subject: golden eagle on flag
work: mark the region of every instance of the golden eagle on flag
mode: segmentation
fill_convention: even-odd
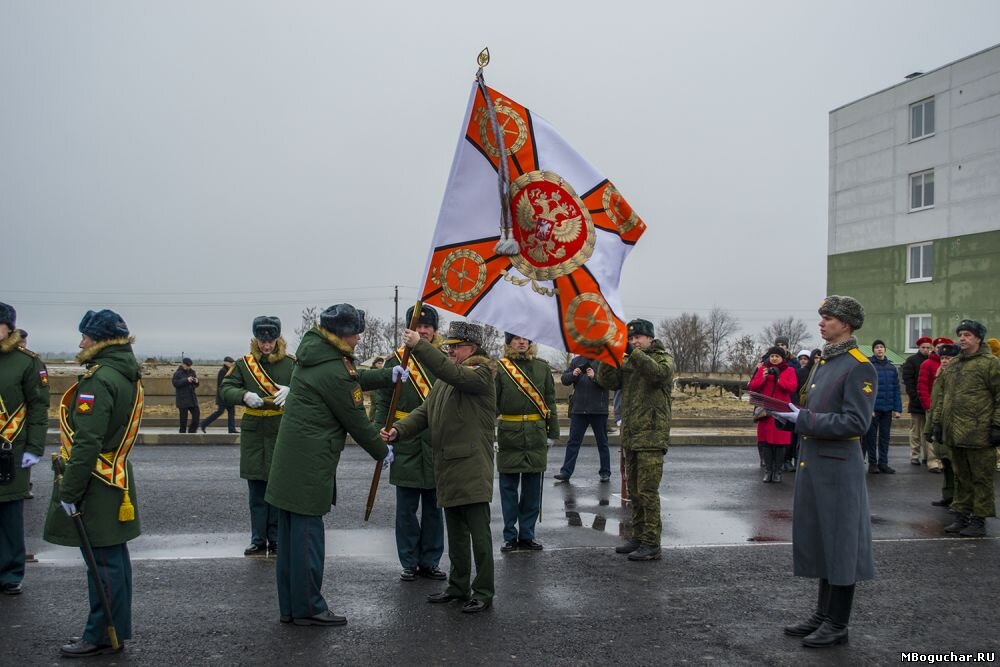
[[[507,96],[484,85],[481,74],[473,86],[435,230],[421,294],[423,302],[571,353],[584,355],[619,365],[628,338],[619,293],[620,270],[626,257],[646,227],[611,182],[579,155],[546,121]]]

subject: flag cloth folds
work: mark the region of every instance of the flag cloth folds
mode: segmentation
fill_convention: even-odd
[[[518,255],[498,255],[494,249],[500,237],[500,199],[497,186],[500,152],[482,91],[474,83],[435,230],[421,294],[421,301],[558,349],[619,365],[628,339],[618,290],[622,264],[646,227],[611,182],[577,153],[546,121],[499,92],[487,87],[498,119],[508,157],[512,233],[519,246]]]

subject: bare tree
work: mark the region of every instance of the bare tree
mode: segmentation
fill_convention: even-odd
[[[743,335],[735,340],[729,347],[727,353],[728,365],[730,372],[736,373],[742,376],[750,376],[760,362],[760,349],[750,335]]]
[[[483,323],[484,335],[484,341],[481,347],[493,358],[498,358],[503,355],[504,345],[504,332],[492,325]]]
[[[707,360],[708,370],[713,373],[721,371],[723,367],[723,348],[730,337],[737,331],[738,321],[731,313],[715,305],[711,311],[706,322],[705,329],[707,340]]]
[[[658,326],[660,336],[666,347],[671,353],[674,359],[675,366],[678,370],[691,372],[704,370],[709,349],[707,329],[707,322],[695,313],[683,313],[676,317],[663,319]]]
[[[293,330],[300,342],[306,332],[318,323],[321,310],[318,306],[310,306],[302,310],[300,325]]]
[[[790,316],[786,318],[775,320],[764,328],[758,337],[758,342],[766,348],[772,346],[777,336],[786,336],[789,340],[789,352],[793,355],[809,343],[808,330],[808,325],[800,319]]]

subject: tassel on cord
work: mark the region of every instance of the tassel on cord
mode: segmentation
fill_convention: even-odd
[[[512,256],[520,253],[519,245],[512,233],[512,224],[510,208],[509,189],[508,153],[493,103],[487,91],[483,75],[483,68],[489,63],[489,56],[488,49],[484,49],[480,54],[478,61],[480,65],[476,75],[477,84],[484,99],[499,154],[498,165],[498,188],[501,208],[500,239],[495,246],[494,251],[499,255]]]
[[[123,492],[123,499],[119,508],[118,517],[119,522],[127,522],[135,520],[135,510],[133,505],[131,502],[128,490],[126,488]]]

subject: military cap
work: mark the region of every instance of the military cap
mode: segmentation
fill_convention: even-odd
[[[521,335],[509,332],[505,332],[505,344],[509,346],[514,337],[518,337],[527,338],[523,336],[519,336]]]
[[[365,311],[357,308],[350,304],[345,303],[332,305],[320,314],[320,325],[325,329],[340,337],[355,335],[363,333],[365,329]]]
[[[917,347],[925,343],[930,344],[934,344],[934,342],[929,336],[924,336],[919,338],[914,342]]]
[[[275,316],[262,316],[254,317],[252,325],[252,334],[258,340],[266,342],[275,340],[281,335],[281,322],[279,318]]]
[[[89,309],[79,324],[79,332],[96,341],[130,336],[129,329],[121,316],[108,308],[96,312]]]
[[[643,319],[634,319],[627,324],[628,336],[637,335],[645,335],[651,337],[655,337],[653,322]]]
[[[826,315],[840,320],[852,328],[852,330],[857,330],[861,328],[863,324],[865,315],[863,306],[857,300],[850,296],[830,295],[825,298],[817,312],[821,315]]]
[[[11,306],[5,303],[0,302],[0,324],[7,324],[9,328],[13,330],[16,325],[16,310]]]
[[[985,339],[987,331],[986,326],[976,320],[964,319],[960,323],[956,329],[956,335],[962,331],[967,331],[981,340]]]
[[[452,321],[449,326],[447,337],[445,343],[449,345],[453,345],[461,343],[474,343],[478,345],[482,345],[484,338],[484,331],[482,325],[471,322]]]
[[[946,344],[942,345],[938,352],[939,356],[947,356],[952,357],[960,355],[960,348],[958,345],[951,343]]]
[[[426,305],[421,305],[418,321],[417,323],[431,326],[437,331],[439,324],[439,317],[437,311],[433,307]],[[406,310],[406,323],[412,322],[414,307],[412,306]]]
[[[939,337],[934,339],[932,343],[936,347],[945,344],[951,344],[954,342],[952,339],[945,337]]]

